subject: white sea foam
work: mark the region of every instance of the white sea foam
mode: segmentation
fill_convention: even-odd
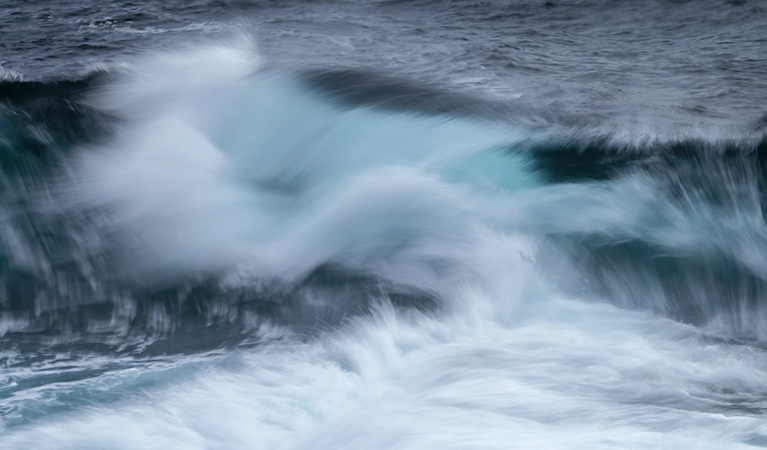
[[[401,240],[420,242],[442,236],[449,242],[462,239],[480,214],[491,206],[478,195],[488,189],[520,189],[535,181],[524,181],[524,170],[518,167],[515,180],[494,180],[492,163],[472,156],[519,138],[512,133],[463,120],[378,112],[364,108],[342,109],[307,91],[285,74],[259,70],[254,57],[228,49],[207,49],[191,54],[154,58],[138,66],[138,71],[100,96],[97,101],[128,120],[115,143],[104,149],[82,155],[75,188],[70,196],[77,204],[110,210],[109,227],[130,237],[123,247],[131,271],[153,276],[196,270],[219,270],[239,264],[253,268],[255,276],[295,279],[323,263],[336,262],[358,269],[387,260],[386,252]],[[496,158],[505,168],[523,163]]]
[[[621,310],[606,304],[549,298],[528,306],[512,325],[490,313],[448,318],[396,312],[384,302],[372,317],[361,318],[308,344],[286,341],[253,350],[184,363],[179,357],[178,367],[169,373],[167,364],[146,365],[139,370],[105,376],[100,383],[135,384],[138,378],[151,378],[153,383],[122,402],[51,416],[12,431],[0,442],[0,448],[139,448],[370,449],[625,448],[750,448],[767,434],[767,425],[748,408],[763,408],[763,382],[767,368],[760,351],[713,342],[703,345],[695,329],[643,313]],[[499,302],[476,292],[463,298],[478,304]],[[90,385],[88,395],[94,395],[99,387]],[[72,396],[87,394],[73,389]]]

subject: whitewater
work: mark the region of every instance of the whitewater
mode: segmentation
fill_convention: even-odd
[[[0,113],[6,131],[1,142],[5,159],[1,226],[5,306],[0,324],[4,340],[0,381],[0,448],[77,449],[436,449],[579,448],[586,449],[767,448],[767,317],[765,307],[767,229],[762,215],[765,139],[756,131],[663,134],[554,124],[530,111],[503,110],[503,121],[496,105],[423,89],[419,104],[397,104],[400,86],[358,71],[302,71],[268,64],[251,45],[208,45],[191,49],[150,52],[88,80],[72,119],[89,132],[66,141],[73,127],[57,127],[5,107]],[[11,154],[22,143],[44,155]],[[13,287],[30,279],[43,288]],[[22,305],[13,301],[14,291],[29,297]]]

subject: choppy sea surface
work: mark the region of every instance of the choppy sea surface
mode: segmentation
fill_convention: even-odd
[[[325,1],[5,2],[0,5],[0,449],[742,449],[767,447],[767,5],[759,1]]]

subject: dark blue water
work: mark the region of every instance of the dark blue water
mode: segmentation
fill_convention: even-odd
[[[7,3],[0,13],[0,448],[456,448],[755,448],[767,446],[767,231],[764,211],[767,204],[767,7],[758,1],[280,2],[170,2],[155,3]]]

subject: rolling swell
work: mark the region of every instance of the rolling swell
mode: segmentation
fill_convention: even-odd
[[[579,183],[608,186],[612,183],[637,183],[619,203],[632,205],[627,208],[619,205],[616,209],[630,215],[635,212],[635,220],[628,224],[597,226],[584,235],[582,231],[552,226],[556,240],[573,248],[574,257],[600,294],[625,306],[652,310],[694,325],[712,325],[744,337],[763,339],[765,331],[764,314],[765,262],[760,255],[767,244],[763,230],[767,197],[766,137],[714,142],[692,139],[623,144],[606,135],[591,140],[577,139],[538,143],[531,147],[533,165],[542,178],[552,183]]]
[[[66,161],[77,147],[107,140],[113,119],[97,110],[82,103],[82,96],[94,83],[95,77],[81,80],[48,83],[36,82],[4,82],[0,84],[0,160],[2,164],[2,183],[0,187],[1,238],[0,261],[2,332],[27,331],[46,336],[67,333],[86,317],[99,311],[84,311],[83,306],[95,303],[97,281],[92,274],[92,267],[99,259],[82,250],[82,241],[91,228],[87,217],[57,210],[54,198],[58,176],[64,168]]]
[[[82,345],[127,351],[185,352],[241,342],[269,321],[288,325],[307,336],[368,311],[382,295],[399,305],[431,309],[448,304],[452,287],[482,277],[473,269],[478,228],[540,238],[539,260],[566,254],[579,276],[578,282],[558,282],[563,290],[596,292],[601,299],[631,308],[649,309],[687,323],[712,327],[727,337],[765,340],[764,295],[767,270],[764,256],[765,138],[718,142],[694,139],[622,143],[617,137],[580,130],[568,137],[498,125],[525,110],[422,89],[370,75],[345,72],[290,73],[255,68],[223,55],[226,73],[204,73],[190,86],[175,86],[174,71],[188,63],[168,67],[151,60],[155,84],[142,85],[129,77],[94,86],[94,80],[1,87],[3,172],[2,325],[6,345]],[[95,94],[99,101],[80,102],[83,94]],[[171,92],[158,100],[154,92]]]

